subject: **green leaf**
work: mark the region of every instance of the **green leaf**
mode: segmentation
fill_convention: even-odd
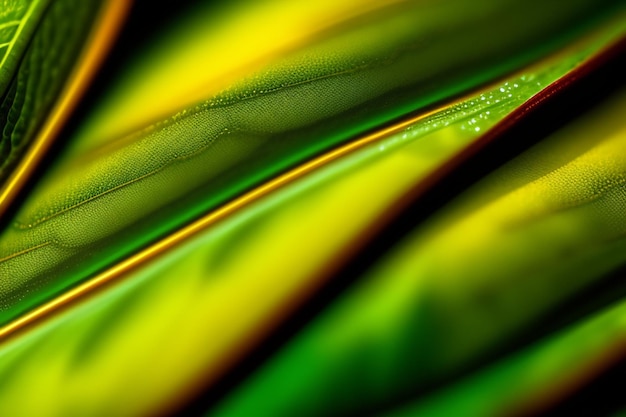
[[[39,21],[49,1],[45,0],[9,0],[3,2],[0,11],[0,97],[4,96],[19,63],[31,39],[33,32],[39,23]]]
[[[550,312],[626,262],[626,188],[626,129],[621,118],[626,108],[626,90],[611,99],[499,169],[462,194],[427,223],[396,244],[388,255],[372,267],[343,298],[325,309],[308,328],[298,334],[213,415],[242,416],[254,412],[263,415],[353,415],[381,409],[439,383],[480,360],[485,360],[547,317]]]
[[[39,21],[24,20],[32,34],[14,43],[0,105],[4,175],[12,175],[50,120],[68,136],[54,139],[69,146],[47,168],[18,208],[0,238],[0,416],[150,415],[170,413],[206,388],[227,388],[222,402],[206,412],[220,416],[287,415],[336,415],[372,413],[459,414],[457,402],[480,416],[537,406],[548,377],[562,393],[619,344],[624,310],[622,304],[563,332],[555,312],[626,262],[625,218],[626,138],[622,117],[626,108],[626,91],[560,130],[538,144],[474,184],[403,238],[344,291],[333,292],[333,285],[344,283],[336,267],[364,260],[362,247],[376,241],[378,226],[393,216],[410,191],[432,184],[437,175],[482,144],[483,135],[521,106],[535,109],[543,87],[563,88],[626,34],[625,4],[619,1],[573,0],[565,7],[557,1],[411,2],[346,0],[233,2],[226,5],[196,4],[161,33],[147,15],[133,14],[119,48],[151,26],[158,34],[128,57],[113,55],[120,65],[107,84],[97,86],[71,123],[56,119],[55,106],[84,52],[93,52],[103,44],[85,42],[101,8],[113,2],[57,0],[42,8]],[[34,13],[40,3],[6,3],[0,35],[12,38],[11,22]],[[560,332],[530,346],[519,343],[541,322],[552,323]],[[554,369],[576,354],[589,355],[559,375]],[[470,400],[475,394],[499,396],[492,402]],[[286,330],[284,344],[273,350],[276,334]],[[323,311],[308,311],[326,292]],[[504,392],[504,383],[512,383],[520,391]]]
[[[0,346],[0,412],[61,415],[70,414],[150,415],[167,407],[188,393],[190,381],[216,382],[224,370],[257,346],[260,338],[287,318],[297,305],[326,283],[325,266],[339,260],[370,224],[377,219],[414,184],[469,144],[526,100],[610,44],[620,32],[607,28],[563,52],[445,108],[344,157],[236,212],[209,227],[191,226],[178,246],[166,246],[143,267],[123,272],[119,283],[68,310]],[[319,320],[307,328],[239,391],[234,391],[223,412],[229,415],[300,415],[308,412],[323,415],[339,411],[351,394],[343,386],[333,386],[334,381],[348,381],[364,406],[389,392],[377,389],[379,380],[397,388],[413,356],[411,315],[402,316],[411,305],[412,287],[420,284],[393,272],[387,275],[378,271],[319,316]],[[441,364],[436,356],[423,356],[418,359],[445,372],[459,363]],[[37,402],[23,403],[24,392],[40,392]],[[575,154],[557,154],[557,163],[564,164]],[[549,158],[556,144],[539,152]],[[407,350],[398,349],[398,341],[408,341]],[[507,179],[511,176],[494,174],[494,178]],[[371,356],[360,354],[370,347]],[[302,408],[310,399],[315,405]],[[142,396],[133,388],[141,385]],[[433,328],[418,329],[426,333]]]
[[[6,181],[40,132],[43,124],[50,116],[53,105],[58,101],[61,90],[67,81],[99,6],[99,1],[62,0],[53,2],[48,6],[47,1],[34,1],[29,5],[25,3],[16,3],[7,9],[5,27],[7,31],[17,24],[13,39],[7,43],[6,64],[0,67],[0,186]]]
[[[548,336],[449,385],[429,397],[401,406],[392,412],[383,414],[390,417],[447,416],[460,414],[480,416],[525,415],[537,414],[545,410],[546,406],[570,396],[576,399],[574,392],[586,383],[612,366],[616,357],[622,349],[626,319],[626,303],[621,301],[612,304],[589,316]],[[577,408],[576,413],[592,413],[606,408],[599,397],[596,404]]]
[[[571,4],[565,11],[553,4],[529,20],[519,20],[509,7],[530,14],[526,6],[512,0],[508,3],[489,2],[477,7],[455,0],[452,14],[448,6],[429,7],[416,3],[397,5],[370,18],[374,21],[349,20],[332,29],[332,36],[323,37],[253,73],[206,101],[129,135],[120,137],[99,136],[100,128],[86,129],[70,139],[74,147],[44,178],[0,240],[0,271],[14,278],[0,293],[4,321],[11,319],[113,263],[279,173],[380,124],[453,95],[519,66],[568,40],[616,8],[610,1],[602,8],[583,0]],[[99,126],[117,126],[121,121],[119,112],[134,95],[127,81],[111,86],[112,103],[103,98],[103,110],[93,110]],[[476,29],[491,23],[495,29],[511,26],[499,43],[490,42],[491,33]],[[439,21],[451,27],[461,22],[468,35],[460,38],[454,31],[440,29]],[[169,77],[153,87],[176,81]],[[150,61],[148,68],[159,67],[159,61]],[[167,75],[185,78],[185,71]],[[480,49],[470,49],[472,43],[483,45]],[[175,52],[166,59],[177,60]]]

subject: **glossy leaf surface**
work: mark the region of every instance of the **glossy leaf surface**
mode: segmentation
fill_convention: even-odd
[[[315,41],[270,64],[201,104],[128,136],[107,138],[107,144],[69,153],[46,176],[16,216],[10,228],[0,238],[0,271],[14,278],[1,292],[6,322],[123,257],[285,169],[372,127],[488,79],[570,38],[588,24],[583,17],[593,9],[596,18],[617,7],[608,1],[604,9],[586,1],[575,2],[563,13],[538,15],[535,19],[522,21],[513,16],[510,7],[523,7],[512,1],[510,5],[494,2],[483,3],[479,9],[461,2],[433,8],[411,2],[379,13],[365,24],[357,22],[337,24],[334,36]],[[489,41],[491,34],[477,29],[494,20],[496,27],[512,25],[505,38],[496,43]],[[468,38],[448,31],[437,37],[439,20],[454,26],[458,20],[468,27]],[[467,51],[466,42],[476,42],[484,47],[467,53],[450,54],[444,51]],[[113,112],[100,123],[105,126],[119,126],[118,115]],[[111,107],[117,110],[127,99],[124,94]],[[77,146],[91,138],[77,137]],[[214,59],[227,62],[228,55]],[[533,40],[542,36],[541,45]],[[186,77],[184,71],[174,76]]]
[[[0,71],[3,189],[0,205],[0,416],[132,416],[198,414],[215,416],[474,415],[526,415],[555,410],[623,359],[623,302],[616,282],[626,263],[625,255],[626,99],[622,78],[626,15],[623,2],[575,0],[565,7],[557,1],[351,1],[306,3],[275,0],[177,4],[168,19],[145,20],[145,11],[160,5],[137,1],[122,31],[120,24],[127,2],[52,0],[0,3],[0,54],[6,48]]]

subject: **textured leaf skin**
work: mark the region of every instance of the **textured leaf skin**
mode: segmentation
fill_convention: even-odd
[[[577,2],[556,16],[557,3],[545,3],[544,16],[520,2],[484,2],[477,6],[454,2],[460,15],[435,8],[433,26],[416,32],[410,3],[369,26],[358,19],[327,37],[321,36],[307,48],[292,51],[221,91],[157,123],[138,109],[145,126],[128,136],[97,137],[90,123],[123,124],[107,105],[127,106],[134,94],[117,96],[65,139],[71,148],[46,174],[0,239],[0,291],[6,326],[0,328],[0,416],[136,416],[174,413],[208,387],[209,396],[243,362],[268,349],[268,336],[287,327],[338,278],[335,266],[359,259],[361,242],[375,239],[374,226],[390,215],[409,190],[433,179],[433,171],[449,165],[521,104],[624,36],[626,19],[619,1],[603,10],[590,2]],[[603,306],[574,324],[521,344],[517,342],[540,322],[553,320],[562,307],[624,264],[626,145],[622,116],[626,108],[626,93],[620,93],[479,181],[393,245],[390,252],[314,315],[251,369],[236,385],[222,385],[223,401],[193,412],[219,416],[284,415],[507,415],[541,410],[616,361],[623,349],[624,302]],[[493,80],[389,136],[382,136],[260,197],[199,231],[184,225],[232,200],[236,195],[367,131],[380,134],[381,123],[488,81]],[[42,302],[62,300],[78,284],[117,270],[117,281],[51,309],[28,326],[11,328]],[[173,245],[125,269],[123,261],[138,251],[141,256],[185,230],[195,230]],[[504,33],[500,42],[490,43],[492,32],[475,30],[485,17],[502,17],[488,28]],[[18,94],[17,83],[11,104],[27,103],[28,91]],[[24,60],[25,85],[39,83]],[[468,37],[460,37],[449,28],[467,22]],[[485,47],[476,53],[464,47],[476,43]],[[432,44],[420,37],[426,33],[439,39]],[[46,27],[60,37],[61,25]],[[45,15],[53,23],[65,13]],[[70,0],[60,0],[53,7],[68,7]],[[448,25],[437,35],[439,19]],[[463,47],[457,56],[446,49]],[[536,46],[543,35],[550,43]],[[56,36],[39,40],[57,42]]]
[[[21,59],[31,39],[33,33],[39,23],[41,17],[49,2],[48,0],[6,0],[1,4],[0,11],[0,97],[5,95]]]
[[[618,7],[610,1],[602,8],[583,0],[575,2],[564,13],[542,15],[524,22],[512,16],[510,8],[527,8],[512,0],[508,3],[488,2],[476,10],[463,2],[432,8],[410,3],[381,16],[368,26],[357,22],[336,28],[342,31],[330,38],[315,42],[251,75],[202,103],[128,136],[110,139],[102,146],[81,145],[92,137],[69,138],[78,147],[49,172],[0,240],[0,273],[13,277],[0,294],[6,322],[122,258],[289,167],[373,127],[412,110],[423,107],[508,70],[561,44],[589,25],[587,14],[597,19]],[[477,29],[491,21],[497,29],[512,24],[501,42],[490,42],[491,34]],[[451,25],[461,22],[468,33],[466,38],[447,31],[439,35],[438,21]],[[100,123],[116,126],[116,112]],[[485,47],[469,52],[467,43],[476,43]],[[536,38],[546,39],[537,47]],[[465,52],[450,55],[449,50]]]
[[[306,415],[342,415],[377,410],[395,396],[401,398],[445,377],[506,343],[546,316],[550,311],[626,262],[626,190],[624,179],[626,172],[626,130],[620,117],[626,107],[626,91],[618,97],[567,127],[507,164],[461,196],[422,228],[416,230],[368,273],[342,300],[326,310],[307,331],[299,335],[262,371],[252,378],[241,397],[232,396],[226,411],[214,415],[239,416],[254,411],[266,415],[287,416],[297,412]],[[606,350],[619,340],[614,332],[609,335]],[[302,363],[323,363],[325,367],[303,367]],[[284,396],[270,396],[269,391],[282,391]],[[542,250],[535,250],[540,241]],[[624,331],[618,327],[612,332]]]
[[[421,178],[550,82],[564,74],[617,35],[609,30],[610,35],[598,38],[565,58],[549,59],[530,69],[429,117],[390,138],[356,152],[235,215],[134,273],[127,274],[121,283],[3,346],[0,370],[0,411],[65,415],[71,412],[86,415],[148,415],[185,396],[199,378],[215,379],[268,330],[289,315],[291,303],[307,297],[325,279],[319,268],[334,258],[362,228],[378,216],[414,182]],[[354,405],[346,386],[354,386],[359,406],[365,407],[364,392],[369,401],[377,401],[402,382],[402,389],[414,388],[416,377],[422,385],[450,371],[482,349],[489,349],[495,337],[478,339],[473,349],[450,342],[450,354],[438,345],[421,351],[419,358],[431,368],[428,373],[411,373],[403,354],[412,356],[411,300],[422,280],[406,279],[399,268],[386,275],[382,270],[395,254],[335,304],[254,376],[220,409],[212,411],[218,415],[289,415],[307,413],[325,415],[353,409]],[[523,186],[532,179],[516,172],[515,163],[533,172],[534,163],[562,166],[593,145],[580,129],[583,146],[574,142],[573,149],[553,160],[554,151],[565,139],[543,144],[495,176],[489,192],[489,179],[457,203],[459,215],[441,213],[453,219],[451,229],[475,210],[480,221],[479,209],[493,199],[493,189],[501,193],[511,189],[534,194]],[[451,315],[473,320],[468,302],[449,305],[445,297],[457,297],[459,287],[470,288],[470,282],[441,288],[442,303],[431,307],[433,322]],[[501,211],[505,219],[521,214],[513,203]],[[23,404],[24,392],[41,392],[36,403]],[[534,236],[521,231],[517,238],[524,245],[533,244]],[[450,253],[443,242],[429,249],[444,257]],[[337,397],[327,394],[328,380],[346,383],[333,390]],[[518,260],[532,263],[536,254],[521,251]],[[517,331],[520,327],[503,325],[497,336]],[[502,282],[502,290],[493,292],[505,296],[515,289]],[[398,246],[398,252],[414,250],[411,240]],[[521,309],[506,315],[515,322],[527,310]],[[438,237],[459,246],[451,232]],[[405,268],[412,273],[419,270],[408,257]],[[378,381],[390,388],[369,391]],[[273,396],[276,389],[295,395]],[[583,172],[562,172],[566,179]],[[498,247],[498,239],[486,239],[486,243]],[[449,225],[445,219],[428,226]],[[417,240],[428,231],[416,230]],[[542,314],[540,310],[529,309],[527,314]],[[314,397],[315,407],[305,403]],[[320,366],[303,367],[308,362]]]
[[[3,65],[0,69],[0,76],[6,69],[7,79],[6,88],[0,99],[0,184],[4,183],[40,130],[67,79],[98,9],[99,1],[93,0],[88,1],[64,0],[51,2],[48,6],[47,1],[33,1],[31,5],[22,6],[28,18],[18,26],[21,30],[7,58],[17,62],[12,74]],[[23,47],[22,56],[15,50]],[[31,32],[31,38],[27,40],[25,34]]]

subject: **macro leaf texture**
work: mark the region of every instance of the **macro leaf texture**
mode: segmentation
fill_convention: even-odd
[[[47,4],[45,0],[32,2],[17,0],[12,0],[3,2],[0,17],[0,49],[1,53],[0,68],[0,93],[4,95],[10,83],[14,72],[19,64],[31,37]]]
[[[75,60],[78,48],[93,19],[97,2],[66,1],[54,1],[48,5],[46,1],[22,2],[16,3],[11,13],[7,13],[5,29],[14,32],[6,46],[5,57],[7,68],[2,64],[0,75],[7,73],[7,83],[0,78],[0,93],[2,97],[0,127],[2,134],[0,142],[0,153],[2,160],[0,167],[0,181],[5,182],[47,117]],[[11,65],[15,60],[18,65]],[[42,9],[46,9],[42,17]]]
[[[0,0],[0,416],[141,416],[164,415],[245,416],[419,416],[612,415],[626,406],[615,389],[626,368],[624,273],[626,265],[626,89],[626,7],[622,1],[545,1],[495,0],[295,2],[280,0],[170,3],[141,0]]]

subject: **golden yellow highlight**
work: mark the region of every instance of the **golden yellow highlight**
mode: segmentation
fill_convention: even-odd
[[[106,55],[132,2],[124,0],[108,0],[101,11],[93,30],[64,89],[45,123],[22,159],[0,191],[0,218],[6,213],[8,208],[32,174],[35,168],[56,138],[64,124],[82,96]]]

